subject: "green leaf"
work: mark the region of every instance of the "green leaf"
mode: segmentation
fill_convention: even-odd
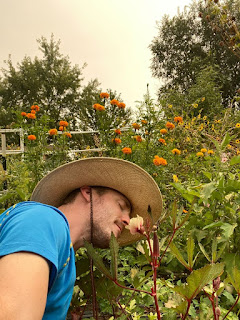
[[[176,223],[177,209],[177,205],[175,200],[173,203],[172,209],[170,214],[172,219],[172,223],[175,228]]]
[[[203,176],[204,174],[210,181],[212,178],[212,174],[209,172],[203,172]]]
[[[217,252],[217,241],[215,237],[212,242],[212,262],[216,262]]]
[[[224,223],[221,221],[217,221],[219,222],[214,222],[204,227],[203,230],[209,229],[217,227],[221,227]]]
[[[112,232],[110,242],[111,263],[111,273],[114,280],[118,279],[117,278],[118,270],[118,259],[119,245],[116,239],[116,238]]]
[[[232,138],[229,134],[228,132],[224,137],[222,141],[220,146],[222,151],[223,150],[224,150],[228,144],[229,144],[232,139]]]
[[[239,164],[240,162],[240,155],[232,157],[230,161],[230,165],[232,165]]]
[[[211,260],[209,256],[205,250],[205,249],[200,242],[198,243],[201,250],[204,255],[209,262],[211,262]]]
[[[239,295],[240,293],[240,271],[235,265],[234,268],[233,267],[232,272],[229,273],[228,276],[231,283]]]
[[[237,223],[234,224],[224,223],[219,227],[223,230],[223,236],[228,239],[233,235],[234,230],[237,226]]]
[[[187,241],[187,248],[188,260],[188,264],[192,270],[193,264],[193,257],[195,244],[193,238],[190,236]]]
[[[181,295],[187,300],[193,300],[206,285],[219,276],[223,273],[224,268],[224,264],[222,263],[217,263],[219,264],[215,264],[207,265],[200,269],[196,270],[193,271],[190,276],[187,277],[187,283],[182,286],[176,286],[172,289]]]
[[[114,280],[113,279],[110,272],[109,271],[105,266],[101,257],[95,251],[92,245],[86,241],[84,241],[84,244],[87,250],[87,254],[92,258],[95,265],[105,276],[112,280]]]
[[[183,265],[189,270],[189,266],[185,260],[184,259],[182,255],[178,249],[174,244],[173,241],[170,245],[170,249],[172,254],[177,258],[179,262]]]
[[[207,184],[203,185],[201,192],[201,195],[203,199],[203,201],[206,205],[208,199],[210,198],[212,193],[214,192],[212,191],[215,191],[217,187],[215,181],[213,181]]]

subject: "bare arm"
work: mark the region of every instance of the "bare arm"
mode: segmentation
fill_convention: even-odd
[[[49,276],[49,266],[47,260],[40,256],[32,253],[24,252],[20,252],[18,253],[14,253],[0,258],[0,320],[38,320],[42,319],[46,304]]]

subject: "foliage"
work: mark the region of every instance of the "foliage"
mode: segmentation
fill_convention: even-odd
[[[221,45],[222,39],[220,32],[213,31],[213,27],[209,20],[209,7],[201,1],[191,3],[183,12],[171,18],[166,15],[158,25],[158,34],[153,40],[150,46],[152,54],[152,63],[151,67],[153,76],[163,80],[163,85],[159,90],[159,96],[167,90],[177,88],[181,93],[185,93],[196,81],[196,79],[200,72],[207,67],[211,67],[218,71],[219,76],[217,85],[218,84],[222,93],[223,100],[228,102],[235,96],[236,92],[239,88],[239,58],[227,46]],[[239,26],[240,15],[238,10],[239,6],[239,0],[231,0],[227,10],[234,16],[234,25]],[[207,1],[213,6],[213,1]],[[219,25],[217,19],[214,25]]]
[[[162,104],[155,104],[147,91],[143,101],[139,103],[136,113],[130,121],[129,110],[118,102],[110,103],[119,96],[110,91],[110,96],[97,95],[96,85],[84,92],[96,92],[89,99],[89,116],[86,112],[86,123],[94,120],[98,131],[92,146],[100,148],[102,156],[113,156],[129,160],[140,165],[152,175],[161,188],[164,201],[164,213],[157,227],[157,231],[150,232],[145,221],[146,241],[141,241],[134,247],[119,248],[113,237],[110,251],[96,251],[86,242],[87,251],[82,247],[76,255],[77,278],[69,316],[79,318],[91,300],[89,256],[95,261],[94,275],[100,312],[114,318],[125,319],[185,319],[237,319],[239,307],[239,287],[240,261],[238,256],[240,187],[239,181],[240,145],[240,116],[233,108],[229,108],[210,117],[204,113],[206,108],[205,103],[214,109],[212,105],[219,98],[218,91],[210,81],[211,68],[199,75],[199,80],[189,91],[188,96],[179,95],[179,101],[169,104],[170,100],[162,100]],[[1,210],[17,201],[28,200],[32,191],[38,180],[50,170],[67,161],[95,155],[86,145],[86,141],[78,140],[78,147],[87,150],[83,153],[77,153],[72,150],[75,133],[71,134],[72,122],[57,122],[50,127],[49,116],[40,106],[34,105],[28,112],[35,111],[35,118],[21,114],[21,110],[17,113],[16,126],[23,128],[25,133],[25,155],[7,155],[7,173],[0,168],[2,182],[7,182],[8,190],[1,190]],[[189,109],[181,108],[181,102],[186,98]],[[205,76],[210,84],[201,92]],[[7,145],[8,149],[15,148],[15,145]],[[93,105],[91,99],[95,96],[96,100]]]

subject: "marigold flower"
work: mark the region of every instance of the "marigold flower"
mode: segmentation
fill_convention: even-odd
[[[106,99],[104,98],[108,99],[109,98],[109,94],[107,92],[104,92],[100,93],[100,98],[104,99],[102,98]]]
[[[64,132],[63,135],[69,137],[67,138],[72,138],[72,136],[70,132]]]
[[[184,213],[188,213],[188,210],[183,209],[182,213],[183,212]]]
[[[166,159],[163,158],[156,155],[156,157],[155,155],[153,161],[154,165],[158,166],[161,165],[163,165],[163,166],[167,165],[167,163]]]
[[[41,108],[37,105],[32,105],[31,108],[31,110],[34,110],[38,112],[40,109]]]
[[[59,126],[67,127],[68,126],[68,122],[66,121],[61,120],[59,123]]]
[[[117,108],[124,109],[126,106],[126,104],[122,102],[119,102],[117,106],[119,107]]]
[[[115,105],[118,106],[119,105],[119,101],[115,99],[112,99],[110,102],[111,105]]]
[[[140,135],[138,135],[134,137],[137,142],[142,142],[142,139]]]
[[[132,149],[128,147],[124,147],[122,150],[123,153],[126,154],[131,154],[132,153]]]
[[[32,115],[33,114],[36,114],[36,111],[35,110],[31,110]]]
[[[119,135],[121,134],[121,130],[119,129],[115,129],[114,132]]]
[[[236,142],[235,143],[239,144],[240,142],[240,140],[238,139],[234,141]]]
[[[169,122],[167,122],[166,125],[167,128],[170,129],[174,129],[175,127],[175,125],[173,123]]]
[[[133,123],[132,126],[134,129],[140,129],[140,125],[136,123]]]
[[[214,151],[210,149],[206,152],[210,155],[215,153],[214,152]]]
[[[163,134],[167,134],[168,131],[165,129],[160,129],[160,133]]]
[[[166,145],[166,143],[165,139],[161,138],[157,140],[159,141],[159,142],[165,145]]]
[[[53,128],[55,129],[50,129],[49,131],[49,135],[54,136],[52,135],[57,135],[58,133],[57,129]]]
[[[24,116],[22,117],[27,116],[27,113],[25,112],[21,112],[21,116]]]
[[[93,107],[94,109],[100,111],[104,111],[105,109],[106,108],[102,105],[98,104],[94,104]]]
[[[234,126],[237,128],[240,128],[240,123],[238,123]]]
[[[36,140],[36,136],[34,135],[28,135],[28,140],[29,140],[31,141]]]
[[[201,151],[203,153],[207,152],[207,149],[206,148],[202,148]]]
[[[174,154],[180,155],[181,153],[181,151],[179,149],[175,148],[170,151]]]
[[[128,224],[125,228],[129,230],[131,234],[142,233],[144,232],[143,222],[143,218],[141,216],[137,215],[136,217],[130,219],[129,226]]]
[[[112,142],[116,144],[121,144],[121,139],[119,138],[114,138],[113,137]]]
[[[197,157],[204,157],[204,154],[201,152],[197,152],[196,156],[197,154]]]
[[[183,122],[183,118],[179,116],[178,116],[174,118],[174,122],[178,123],[182,123]]]
[[[143,119],[142,121],[141,119],[141,123],[144,125],[148,123],[148,121]]]
[[[65,127],[64,126],[60,126],[59,129],[59,131],[64,131],[65,129]]]
[[[36,115],[31,113],[27,113],[26,117],[29,119],[36,119]]]

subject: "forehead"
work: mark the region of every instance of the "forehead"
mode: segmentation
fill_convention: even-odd
[[[112,195],[114,198],[119,199],[125,202],[126,205],[129,210],[131,211],[132,206],[130,201],[129,201],[127,197],[118,191],[117,190],[109,189],[108,191],[110,195]]]

